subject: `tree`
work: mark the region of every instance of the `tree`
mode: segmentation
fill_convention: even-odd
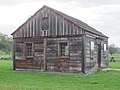
[[[117,53],[117,46],[116,48],[114,43],[112,44],[110,44],[109,47],[109,52],[111,55]]]
[[[12,50],[12,38],[11,37],[7,37],[9,36],[1,33],[0,34],[0,51],[7,52],[5,53],[10,53]]]

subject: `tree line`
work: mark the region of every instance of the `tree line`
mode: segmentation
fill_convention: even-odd
[[[115,46],[114,42],[113,44],[110,44],[109,47],[109,54],[112,54],[110,55],[115,54],[120,54],[120,48]]]
[[[12,51],[12,47],[13,41],[12,37],[9,37],[8,35],[0,33],[0,52],[2,52],[9,53],[9,55]]]

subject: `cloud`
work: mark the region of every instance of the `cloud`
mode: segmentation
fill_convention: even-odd
[[[77,2],[77,4],[81,7],[91,7],[105,5],[119,5],[120,4],[120,0],[63,0],[65,1],[61,0],[55,0],[55,1],[59,2],[63,4],[63,3],[76,2]],[[71,5],[68,4],[67,6],[69,7]],[[54,0],[50,0],[53,1],[54,1]]]
[[[23,3],[33,2],[37,2],[41,0],[0,0],[0,5],[7,5],[7,6],[11,5],[15,5]]]
[[[90,7],[102,5],[116,4],[120,4],[120,0],[91,0],[93,1],[87,0],[63,0],[65,1],[61,0],[0,0],[0,5],[15,5],[23,3],[27,3],[34,2],[32,3],[37,2],[42,2],[40,3],[44,2],[48,3],[46,2],[58,2],[60,4],[64,4],[65,2],[67,5],[68,7],[72,5],[73,4],[67,4],[67,3],[73,2],[71,3],[76,2],[79,6],[84,7]]]

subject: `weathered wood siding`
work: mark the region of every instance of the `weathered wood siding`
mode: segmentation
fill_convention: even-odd
[[[85,64],[85,71],[88,71],[94,68],[97,69],[98,68],[97,59],[98,61],[97,53],[98,49],[97,51],[97,45],[95,40],[95,36],[90,34],[87,34],[86,39],[86,44],[85,48],[86,46],[86,51]],[[92,59],[91,57],[91,50],[90,49],[91,47],[90,42],[93,41],[94,43],[94,54]]]
[[[82,61],[81,57],[82,51],[81,53],[82,46],[81,48],[82,44],[81,37],[70,37],[66,38],[48,38],[47,41],[47,70],[50,71],[54,71],[69,72],[80,72],[81,70],[81,61]],[[59,56],[58,44],[61,42],[67,42],[69,45],[69,54],[68,56],[64,58]]]
[[[85,54],[86,52],[85,61],[85,68],[86,72],[93,72],[97,70],[98,70],[99,67],[98,62],[99,62],[98,59],[101,58],[100,65],[100,67],[108,67],[109,60],[108,59],[108,39],[104,37],[102,37],[103,38],[98,41],[100,41],[98,44],[96,37],[100,37],[100,36],[87,32],[85,32],[86,34],[86,43],[84,44],[86,44],[85,48],[86,46]],[[94,43],[94,50],[93,57],[92,59],[90,55],[92,54],[91,53],[91,49],[90,51],[91,46],[90,43],[92,40]],[[101,52],[100,50],[101,54],[101,57],[99,57],[99,51],[98,53],[99,49],[99,44],[101,47]],[[106,44],[106,51],[104,51],[104,44]]]
[[[101,67],[108,67],[109,65],[109,59],[108,54],[109,56],[108,45],[108,38],[104,38],[103,42],[102,40],[101,48],[102,46],[101,53]],[[104,44],[106,44],[106,50],[104,50],[105,46],[104,48]]]
[[[22,38],[20,39],[14,39],[15,43],[15,48],[16,46],[15,51],[15,67],[21,69],[35,69],[44,70],[44,64],[43,66],[44,62],[43,60],[44,58],[44,40],[42,39],[38,39],[40,38],[36,39],[26,38],[27,39]],[[28,42],[32,42],[33,44],[32,48],[33,46],[33,57],[28,58],[26,55],[25,51],[26,49],[25,48],[25,44]]]
[[[51,71],[68,72],[79,72],[81,71],[81,67],[82,57],[81,59],[82,54],[81,49],[82,51],[82,39],[80,35],[79,37],[75,37],[61,38],[63,37],[59,38],[46,38],[47,40],[46,51],[46,55],[47,71]],[[16,56],[15,59],[16,68],[21,69],[37,69],[41,71],[44,70],[44,58],[45,54],[44,49],[45,45],[44,47],[44,39],[38,39],[28,38],[24,39],[22,38],[20,39],[15,39],[16,43],[15,47],[18,47],[15,49],[15,53],[18,53],[14,56]],[[58,53],[59,53],[59,47],[58,47],[60,42],[67,42],[69,45],[69,54],[68,56],[63,58],[64,57],[60,57]],[[26,57],[25,52],[23,48],[25,48],[25,43],[28,42],[32,42],[33,44],[34,53],[33,57],[29,58]]]
[[[13,35],[14,38],[23,37],[34,37],[43,36],[42,23],[42,18],[46,18],[47,16],[48,20],[48,35],[46,36],[50,36],[65,35],[75,35],[82,34],[83,31],[82,28],[81,28],[76,25],[71,21],[67,20],[67,19],[60,15],[59,15],[53,11],[46,8],[44,8],[39,11],[40,12],[35,13],[35,15],[30,18],[22,25],[17,29]]]

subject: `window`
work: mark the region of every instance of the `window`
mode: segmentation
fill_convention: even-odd
[[[32,57],[33,55],[32,43],[26,43],[26,56],[28,57]]]
[[[106,58],[106,57],[107,45],[105,44],[103,44],[103,50],[104,58]]]
[[[22,59],[23,55],[24,43],[15,43],[15,59]]]
[[[42,32],[42,36],[48,36],[48,30],[43,30]]]
[[[90,58],[94,59],[93,58],[94,54],[94,42],[92,41],[90,41]]]
[[[42,21],[41,24],[42,30],[48,30],[49,26],[48,22],[49,24],[48,20],[50,19],[48,17],[44,17],[43,19],[42,17]]]
[[[59,52],[60,56],[68,56],[69,55],[69,51],[68,44],[67,42],[61,42],[63,43],[59,43]]]
[[[50,19],[47,17],[43,17],[42,20],[41,26],[42,24],[41,28],[42,26],[42,36],[47,36],[48,34],[49,23],[48,25],[49,21],[48,20]]]
[[[105,43],[104,45],[103,48],[104,46],[104,51],[108,50],[107,49],[107,45]]]

